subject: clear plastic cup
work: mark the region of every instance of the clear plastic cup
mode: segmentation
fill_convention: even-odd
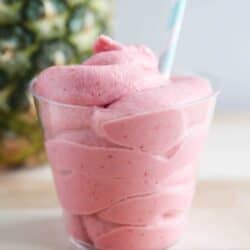
[[[157,110],[152,107],[145,111],[134,114],[129,114],[125,117],[111,112],[107,109],[98,107],[86,107],[59,103],[37,95],[33,88],[35,80],[31,86],[31,90],[34,96],[44,134],[45,146],[53,174],[59,200],[64,211],[66,227],[72,241],[77,247],[84,249],[113,250],[155,250],[166,249],[174,244],[182,235],[186,227],[195,187],[196,171],[200,156],[208,135],[211,120],[218,93],[217,89],[208,97],[191,102],[168,108],[164,107]]]

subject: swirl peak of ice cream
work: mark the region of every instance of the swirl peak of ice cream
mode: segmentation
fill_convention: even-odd
[[[53,170],[58,195],[65,212],[68,231],[74,239],[94,247],[99,250],[159,250],[170,246],[179,238],[185,227],[194,191],[196,165],[207,135],[209,121],[215,100],[207,97],[213,92],[207,80],[192,76],[180,77],[174,76],[168,81],[158,72],[158,62],[152,51],[144,46],[126,46],[102,35],[94,44],[94,55],[80,65],[50,67],[39,75],[34,87],[36,94],[54,102],[50,102],[40,99],[40,115],[45,132],[47,154]],[[61,105],[57,103],[70,104]]]
[[[62,66],[57,66],[51,67],[44,71],[38,76],[36,86],[36,91],[40,96],[45,96],[49,99],[67,104],[71,104],[93,106],[104,106],[110,104],[126,94],[155,86],[161,84],[164,79],[159,75],[157,59],[149,49],[144,46],[123,46],[102,35],[96,42],[94,48],[96,52],[91,58],[85,61],[82,65]],[[146,80],[144,84],[140,81],[144,78]],[[158,78],[162,78],[160,82]]]

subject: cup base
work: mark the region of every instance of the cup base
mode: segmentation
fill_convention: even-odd
[[[75,239],[72,237],[70,237],[70,241],[73,245],[79,249],[84,250],[99,250],[94,247],[90,245],[89,244],[79,240]],[[168,247],[163,249],[158,249],[161,250],[167,250],[173,246],[174,245],[176,244],[172,244],[172,245]]]
[[[86,250],[97,250],[97,249],[90,245],[82,241],[75,239],[72,237],[70,237],[70,242],[79,249]]]

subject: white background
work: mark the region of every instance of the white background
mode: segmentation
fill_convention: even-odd
[[[223,87],[223,92],[219,99],[219,109],[233,111],[250,110],[250,79],[249,75],[250,71],[250,0],[188,0],[188,6],[176,60],[175,68],[180,69],[190,69],[194,71],[208,73],[216,77]],[[169,7],[169,1],[165,0],[117,0],[117,4],[115,34],[116,38],[127,43],[146,43],[158,53],[164,44],[167,18]]]

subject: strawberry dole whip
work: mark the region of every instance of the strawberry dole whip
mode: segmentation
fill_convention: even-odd
[[[80,65],[50,67],[39,75],[32,86],[32,90],[37,99],[40,118],[44,129],[45,141],[48,158],[51,164],[58,196],[65,213],[67,229],[74,242],[89,249],[108,250],[155,250],[166,249],[178,240],[185,229],[195,187],[195,174],[198,160],[208,133],[209,124],[215,101],[212,88],[207,80],[192,76],[175,76],[167,80],[160,74],[156,57],[146,46],[124,46],[102,35],[94,45],[94,55]]]

